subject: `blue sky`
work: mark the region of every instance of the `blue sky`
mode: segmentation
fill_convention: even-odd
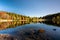
[[[15,12],[14,13],[25,15],[28,16],[32,16],[33,18],[33,16],[37,17],[44,16],[46,15],[55,13],[60,12],[60,0],[0,0],[0,11]]]

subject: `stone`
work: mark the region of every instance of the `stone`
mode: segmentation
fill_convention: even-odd
[[[38,32],[43,33],[46,31],[44,29],[40,29],[39,31],[38,29]]]

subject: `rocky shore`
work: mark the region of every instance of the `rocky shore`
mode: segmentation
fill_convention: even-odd
[[[0,34],[0,40],[54,40],[54,38],[53,38],[47,34],[46,35],[46,31],[43,29],[36,30],[32,29],[25,29],[27,30],[23,30],[14,32],[15,34],[16,35],[12,34],[14,35],[6,34]]]
[[[20,40],[54,40],[46,34],[45,35],[45,30],[44,29],[36,30],[31,29],[31,30],[24,31],[19,35],[21,36]]]
[[[0,34],[0,40],[17,40],[14,36],[7,34]]]

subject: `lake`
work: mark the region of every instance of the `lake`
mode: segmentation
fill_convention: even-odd
[[[10,34],[10,35],[16,36],[18,40],[26,40],[30,38],[30,40],[40,40],[41,39],[42,40],[46,39],[46,40],[60,40],[60,26],[57,26],[57,25],[49,25],[49,23],[30,23],[30,24],[24,24],[25,25],[18,26],[14,28],[8,28],[8,29],[0,30],[0,34]],[[28,37],[29,35],[32,36],[33,36],[28,33],[28,32],[31,32],[32,33],[35,32],[35,34],[33,34],[35,36],[35,35],[38,35],[37,37],[35,37],[36,38],[39,36],[39,34],[36,33],[35,31],[38,31],[38,30],[43,30],[43,32],[42,33],[40,33],[40,35],[42,35],[42,37],[40,39],[34,39],[34,37],[33,38]],[[32,32],[32,31],[34,31]],[[25,33],[25,32],[27,32]],[[52,23],[51,23],[52,24]],[[26,38],[26,39],[25,39]],[[47,39],[46,38],[47,38]]]

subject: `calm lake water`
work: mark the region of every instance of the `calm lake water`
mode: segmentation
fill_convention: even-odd
[[[18,36],[18,38],[23,31],[27,31],[31,29],[37,30],[42,29],[44,29],[46,31],[44,32],[46,36],[47,35],[49,37],[53,38],[53,40],[60,40],[60,27],[59,26],[49,25],[42,23],[29,23],[31,24],[27,24],[20,26],[18,26],[14,28],[9,28],[4,30],[0,30],[0,34],[10,34],[16,36]]]

